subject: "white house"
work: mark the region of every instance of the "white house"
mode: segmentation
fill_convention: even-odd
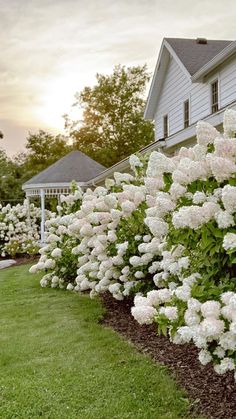
[[[195,130],[197,121],[204,120],[220,129],[223,119],[223,112],[228,107],[236,110],[236,41],[214,40],[208,40],[204,38],[191,39],[169,38],[164,38],[159,55],[150,90],[145,111],[145,118],[155,120],[155,136],[157,144],[161,139],[167,153],[171,153],[182,145],[189,146],[195,141]]]
[[[192,146],[195,142],[196,123],[202,119],[221,130],[222,126],[224,110],[228,107],[236,110],[236,41],[197,39],[164,38],[158,58],[147,101],[144,117],[155,121],[155,141],[139,151],[143,153],[161,149],[165,154],[170,155],[182,146]],[[104,183],[105,178],[111,176],[116,171],[129,171],[129,162],[128,158],[107,169],[91,180],[91,185],[99,185]]]

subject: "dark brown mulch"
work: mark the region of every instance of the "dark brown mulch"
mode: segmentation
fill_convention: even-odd
[[[132,305],[132,301],[117,301],[109,294],[104,294],[102,298],[106,313],[102,322],[104,324],[111,327],[130,341],[141,351],[149,355],[156,361],[161,364],[168,366],[171,371],[182,388],[184,388],[188,396],[193,403],[193,411],[197,412],[205,417],[210,418],[231,419],[236,417],[236,386],[232,372],[222,376],[216,375],[211,365],[202,366],[198,360],[197,356],[198,350],[192,345],[175,345],[170,342],[169,339],[162,336],[157,336],[155,325],[141,326],[135,321],[130,313],[130,309]]]

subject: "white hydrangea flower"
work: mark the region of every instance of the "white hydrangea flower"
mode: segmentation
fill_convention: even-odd
[[[223,359],[225,356],[225,351],[222,347],[218,346],[214,351],[213,354],[219,358],[219,359]]]
[[[62,250],[60,248],[56,248],[52,251],[51,256],[55,258],[60,258],[62,254]]]
[[[232,233],[227,233],[224,237],[222,247],[226,250],[236,249],[236,234]]]
[[[199,145],[207,145],[213,143],[216,137],[219,136],[219,132],[213,126],[208,123],[204,121],[199,121],[196,127],[197,141]]]
[[[211,355],[207,350],[203,349],[199,352],[199,360],[202,365],[207,365],[210,361],[211,363],[212,357]]]
[[[198,205],[199,204],[203,203],[205,202],[207,198],[204,192],[197,191],[193,196],[193,203]]]
[[[177,298],[183,301],[188,301],[190,299],[191,295],[191,288],[187,285],[182,285],[184,286],[180,286],[175,289],[174,292]]]
[[[225,374],[227,371],[231,371],[235,370],[235,366],[234,361],[232,358],[225,357],[225,358],[221,360],[220,364],[218,364],[214,365],[214,370],[219,374]]]
[[[225,350],[230,350],[235,351],[236,349],[236,335],[230,331],[227,331],[221,335],[219,341],[219,345]]]
[[[215,218],[217,222],[219,228],[224,229],[235,225],[234,219],[232,215],[229,212],[225,211],[220,211],[216,214]]]
[[[149,177],[153,178],[157,177],[157,178],[165,173],[172,173],[175,168],[175,166],[174,161],[170,158],[167,157],[163,154],[159,152],[155,151],[153,151],[150,155],[147,170],[147,177]]]
[[[198,315],[196,311],[189,309],[188,308],[185,312],[184,317],[185,322],[187,326],[191,326],[199,324],[201,320],[200,316]]]
[[[155,316],[157,313],[156,309],[150,306],[136,306],[131,308],[131,313],[132,315],[138,323],[142,325],[145,324],[149,324],[153,323]]]
[[[221,305],[219,302],[211,300],[207,301],[201,305],[201,310],[202,314],[205,318],[209,318],[210,317],[218,319],[220,315],[221,309]]]
[[[204,319],[200,324],[200,333],[201,333],[203,337],[210,340],[219,338],[222,333],[223,333],[225,326],[225,325],[224,321],[216,319],[217,318],[209,318],[211,317]]]
[[[226,109],[226,110],[224,113],[223,125],[225,134],[226,137],[228,137],[232,136],[233,138],[236,131],[236,112],[232,109]]]
[[[168,320],[173,321],[177,319],[178,317],[178,311],[177,307],[171,306],[165,306],[167,307],[162,307],[159,309],[159,313],[164,315],[166,316]]]
[[[172,294],[170,290],[166,288],[162,289],[149,291],[147,294],[147,299],[150,305],[157,306],[162,303],[170,302]]]
[[[143,163],[140,160],[137,155],[133,154],[129,157],[129,163],[132,169],[135,170],[136,167],[143,167]]]

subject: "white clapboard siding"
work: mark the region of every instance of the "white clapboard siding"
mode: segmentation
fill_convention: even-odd
[[[229,61],[225,62],[220,68],[211,74],[210,78],[201,83],[192,83],[190,79],[179,65],[174,58],[171,58],[168,66],[160,95],[157,102],[157,106],[155,114],[155,127],[156,139],[164,138],[163,127],[163,116],[168,114],[169,124],[169,135],[174,134],[184,129],[184,101],[190,99],[190,124],[193,124],[202,119],[208,117],[211,113],[211,83],[217,78],[219,82],[219,109],[226,107],[236,100],[236,57]]]
[[[220,70],[220,106],[221,108],[226,106],[236,100],[236,59],[232,60]]]
[[[221,67],[220,71],[216,71],[212,73],[211,78],[207,80],[203,83],[193,83],[191,87],[191,123],[194,123],[199,120],[211,114],[211,92],[210,85],[213,80],[218,79],[219,83],[219,109],[223,108],[230,104],[236,100],[236,58],[227,63],[227,62]]]
[[[211,106],[210,87],[209,83],[193,83],[191,86],[191,91],[190,95],[191,99],[191,124],[196,122],[200,120],[210,114],[211,110],[210,109]]]
[[[156,138],[163,138],[163,116],[168,113],[169,123],[169,135],[170,135],[182,129],[183,129],[183,102],[189,97],[190,85],[191,85],[190,78],[188,78],[174,59],[172,58],[168,66],[165,77],[161,93],[160,94],[155,115],[155,124]]]

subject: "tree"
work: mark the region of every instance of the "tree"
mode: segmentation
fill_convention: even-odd
[[[85,87],[82,92],[75,94],[76,101],[74,105],[83,109],[83,120],[71,120],[68,115],[65,115],[65,127],[69,135],[73,140],[73,147],[80,150],[107,167],[112,165],[145,146],[154,140],[154,130],[153,123],[149,121],[144,121],[143,116],[145,102],[143,97],[149,77],[146,65],[126,68],[120,65],[115,67],[111,75],[96,74],[97,84],[93,87]]]
[[[11,202],[13,203],[22,202],[24,198],[24,193],[22,190],[22,184],[28,180],[33,176],[37,174],[71,151],[71,147],[67,143],[67,139],[61,135],[54,136],[40,129],[39,132],[34,134],[30,133],[27,138],[26,149],[27,151],[19,154],[13,159],[8,158],[3,150],[0,149],[0,202],[4,203]]]
[[[18,156],[18,164],[20,164],[24,173],[24,179],[27,180],[34,175],[40,172],[64,156],[71,151],[71,147],[67,143],[68,139],[61,135],[54,136],[46,131],[40,130],[36,134],[29,133],[27,138],[26,149],[27,151]]]
[[[22,201],[24,195],[21,189],[21,176],[22,176],[20,168],[16,163],[6,156],[6,153],[0,149],[0,203],[5,204],[9,202],[14,204]]]

